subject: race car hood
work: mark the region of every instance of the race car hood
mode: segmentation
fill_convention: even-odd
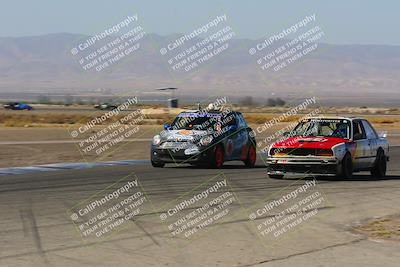
[[[271,147],[276,148],[307,148],[326,149],[330,149],[337,144],[349,142],[349,140],[335,137],[291,137],[279,142],[276,143]]]
[[[165,130],[161,136],[162,141],[193,141],[201,139],[202,137],[207,135],[207,131],[193,130]]]

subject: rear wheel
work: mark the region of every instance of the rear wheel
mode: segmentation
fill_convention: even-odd
[[[216,147],[214,153],[213,158],[212,158],[210,163],[210,167],[215,168],[221,168],[224,162],[224,152],[222,146],[220,146],[220,145]]]
[[[254,168],[256,161],[256,149],[252,144],[249,149],[248,154],[246,160],[243,161],[246,167],[250,168]]]
[[[371,170],[371,175],[375,177],[383,177],[386,175],[387,163],[386,156],[385,156],[383,151],[381,150],[379,150],[376,158],[375,163],[372,169]]]
[[[351,179],[353,174],[353,164],[351,156],[348,152],[344,157],[342,161],[340,173],[336,176],[341,177],[347,179]]]

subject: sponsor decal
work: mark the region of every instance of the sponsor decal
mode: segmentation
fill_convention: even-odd
[[[178,134],[183,135],[191,135],[192,133],[192,131],[188,131],[184,130],[183,131],[179,131]]]
[[[328,141],[328,139],[319,137],[315,138],[313,138],[299,139],[298,142],[324,142]]]

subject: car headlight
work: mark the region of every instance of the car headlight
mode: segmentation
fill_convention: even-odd
[[[206,146],[210,144],[212,142],[213,138],[212,136],[206,136],[202,138],[201,137],[200,143],[202,146]]]
[[[317,149],[316,152],[316,156],[331,157],[333,156],[333,151],[330,149]]]
[[[153,145],[159,145],[161,143],[161,139],[160,135],[157,135],[153,137],[153,142],[152,140]]]
[[[271,150],[273,146],[273,144],[268,145],[265,149],[264,147],[265,150],[262,152],[267,153],[267,156],[273,156],[271,154]]]

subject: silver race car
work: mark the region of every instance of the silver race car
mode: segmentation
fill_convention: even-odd
[[[328,175],[344,177],[348,179],[352,177],[353,172],[364,171],[370,171],[372,176],[383,177],[386,173],[386,166],[389,159],[389,145],[385,134],[378,135],[374,128],[367,120],[360,118],[334,117],[316,117],[302,120],[291,133],[285,133],[283,139],[271,145],[268,150],[267,164],[268,166],[268,175],[273,178],[281,178],[287,173],[309,173],[315,175]]]

